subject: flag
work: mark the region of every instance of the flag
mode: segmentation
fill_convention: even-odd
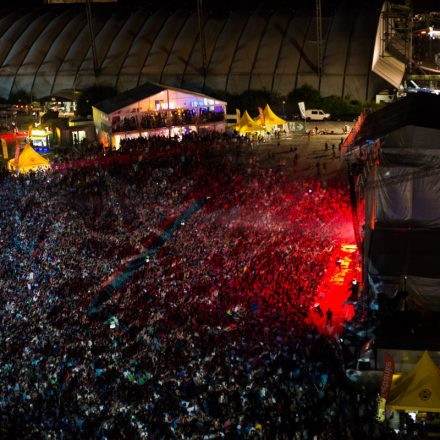
[[[392,380],[393,375],[395,366],[394,361],[392,355],[385,351],[384,356],[384,369],[381,386],[380,391],[380,397],[386,399],[387,399],[391,388]]]
[[[265,118],[263,110],[261,107],[258,107],[259,114],[260,120],[261,125],[264,126],[265,126]]]
[[[384,369],[380,391],[380,396],[378,408],[377,419],[382,422],[385,420],[385,411],[386,401],[388,397],[390,391],[395,367],[393,357],[388,352],[384,352]]]
[[[301,117],[304,119],[306,119],[305,107],[305,103],[303,102],[298,102],[298,106],[301,114]]]
[[[20,144],[18,140],[17,136],[15,136],[15,164],[18,165],[20,152]]]
[[[239,109],[236,109],[237,124],[238,122],[239,124],[239,122],[241,118],[241,114]]]
[[[1,141],[3,153],[3,157],[4,159],[8,159],[8,150],[6,141],[3,137],[1,140]]]

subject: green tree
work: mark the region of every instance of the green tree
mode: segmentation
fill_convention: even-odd
[[[282,99],[277,95],[265,90],[248,90],[240,94],[232,94],[222,91],[217,91],[209,92],[207,93],[223,101],[227,102],[227,112],[233,115],[238,108],[242,113],[246,110],[248,110],[249,114],[254,116],[258,114],[258,107],[264,108],[267,102],[275,112],[282,112]]]
[[[315,89],[309,85],[305,84],[289,93],[287,97],[287,109],[289,114],[294,113],[298,113],[298,102],[304,102],[307,109],[308,108],[322,108],[322,98],[319,91]]]

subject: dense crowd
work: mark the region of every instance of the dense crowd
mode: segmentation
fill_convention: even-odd
[[[208,439],[229,438],[366,439],[395,437],[374,421],[375,396],[347,381],[338,342],[320,334],[309,319],[316,291],[337,240],[337,228],[348,211],[346,190],[340,182],[303,181],[262,166],[257,157],[240,159],[237,141],[224,135],[192,136],[178,142],[160,138],[126,142],[123,149],[149,152],[162,149],[167,157],[154,155],[136,163],[23,176],[2,176],[0,216],[0,346],[0,433],[3,438],[97,438]],[[110,279],[122,281],[95,316],[88,316],[87,309]],[[145,263],[124,278],[127,263],[133,256],[142,255]],[[191,216],[180,217],[192,207]]]
[[[176,126],[192,125],[223,121],[225,116],[223,111],[215,111],[208,108],[201,108],[198,113],[195,109],[175,109],[168,111],[155,111],[143,112],[129,116],[117,116],[112,119],[112,131],[118,132],[132,131],[142,129],[149,129],[162,128],[169,125]]]

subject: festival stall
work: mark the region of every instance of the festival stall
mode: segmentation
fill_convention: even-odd
[[[42,156],[33,149],[29,143],[25,147],[18,157],[18,162],[15,158],[8,160],[8,170],[13,172],[26,173],[33,171],[50,168],[50,164],[48,160]]]
[[[268,104],[266,104],[266,108],[265,106],[263,113],[264,119],[264,124],[267,130],[268,129],[273,129],[274,127],[281,126],[287,124],[287,122],[283,119],[276,115],[272,110]]]
[[[241,134],[259,132],[264,132],[265,128],[261,125],[254,121],[246,110],[238,122],[235,128],[237,132]]]
[[[386,409],[401,411],[405,411],[440,412],[440,371],[427,351],[425,351],[418,363],[409,371],[400,375],[394,375],[388,399],[387,398]]]

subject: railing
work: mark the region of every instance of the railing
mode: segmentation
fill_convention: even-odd
[[[172,126],[180,126],[205,124],[215,122],[220,122],[225,120],[224,112],[202,111],[198,114],[195,110],[185,110],[179,109],[179,110],[151,112],[139,113],[125,116],[112,122],[112,132],[126,132],[162,128]]]

